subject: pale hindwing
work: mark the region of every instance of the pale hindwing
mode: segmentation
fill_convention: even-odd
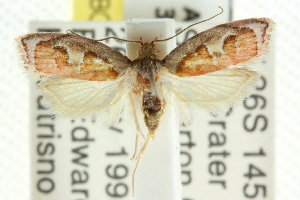
[[[186,106],[183,104],[195,104],[214,114],[225,114],[229,107],[238,103],[246,97],[248,97],[252,91],[260,76],[259,73],[246,68],[230,68],[209,73],[200,76],[184,77],[180,77],[170,73],[163,73],[161,76],[161,81],[164,87],[166,93],[171,93],[170,95],[174,97],[178,102],[180,112],[186,112]],[[180,114],[187,115],[182,113]]]
[[[109,126],[117,121],[124,105],[125,99],[132,86],[129,75],[126,74],[115,80],[111,81],[91,81],[60,77],[52,77],[42,80],[38,85],[39,90],[47,102],[51,112],[58,114],[59,117],[82,117],[93,116],[97,117],[101,115],[105,118]]]

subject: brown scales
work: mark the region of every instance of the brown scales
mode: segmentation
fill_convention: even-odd
[[[133,61],[133,67],[137,72],[137,83],[138,87],[134,91],[141,93],[143,98],[142,101],[142,110],[144,114],[144,120],[150,134],[154,137],[155,132],[158,128],[161,116],[163,115],[164,103],[165,100],[157,94],[157,89],[155,81],[157,78],[157,73],[162,66],[161,61],[157,59],[157,51],[153,42],[150,43],[143,43],[138,55],[137,59]]]
[[[156,54],[155,41],[150,43],[142,43],[141,49],[138,53],[138,58],[132,61],[127,57],[113,49],[95,40],[90,39],[74,34],[48,33],[38,33],[25,35],[18,38],[20,50],[26,69],[35,73],[41,77],[45,77],[45,75],[53,75],[84,80],[101,81],[110,81],[115,80],[129,71],[134,70],[137,75],[135,84],[133,83],[132,90],[129,96],[138,132],[140,132],[140,130],[131,94],[137,95],[140,99],[145,123],[148,128],[148,134],[138,156],[133,155],[137,160],[137,164],[132,177],[134,177],[143,154],[149,143],[153,138],[158,127],[165,107],[166,102],[160,91],[156,84],[156,80],[159,79],[158,75],[161,68],[165,68],[168,72],[181,77],[190,76],[196,76],[224,69],[231,65],[242,63],[256,57],[266,54],[269,42],[270,32],[274,23],[270,19],[264,18],[254,19],[249,19],[232,22],[220,25],[200,33],[191,38],[173,50],[162,60],[158,60]],[[82,60],[79,60],[78,55],[82,56]]]
[[[97,56],[93,51],[85,52],[83,58],[82,63],[72,63],[68,52],[66,48],[61,46],[54,46],[51,42],[47,41],[47,42],[42,41],[37,44],[34,52],[36,69],[37,70],[46,74],[55,74],[61,76],[72,78],[94,81],[102,81],[113,80],[118,77],[119,73],[115,71],[112,67],[107,67],[106,64],[111,64],[105,59],[100,59],[104,64],[100,64],[96,62]],[[80,68],[77,67],[80,66]]]
[[[202,44],[197,48],[195,52],[192,52],[184,57],[180,63],[177,69],[176,74],[183,77],[186,76],[196,76],[224,69],[230,65],[234,65],[248,60],[258,55],[257,50],[257,39],[254,31],[248,28],[243,28],[238,30],[236,35],[231,35],[227,36],[223,42],[222,49],[224,53],[218,52],[210,52],[206,45]],[[197,65],[197,61],[201,61],[201,63]],[[216,59],[217,63],[214,62]]]

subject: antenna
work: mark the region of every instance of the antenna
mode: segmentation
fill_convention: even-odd
[[[221,10],[219,13],[209,18],[192,24],[188,26],[184,29],[178,33],[171,37],[164,39],[160,40],[156,39],[152,42],[163,42],[171,39],[179,35],[183,32],[190,28],[191,27],[204,22],[207,21],[208,21],[216,17],[224,12],[224,9],[222,7],[218,6]],[[110,39],[114,39],[125,42],[132,43],[138,43],[143,44],[143,43],[142,39],[138,40],[128,40],[115,37],[107,37],[102,39],[96,40],[94,41],[101,41]],[[69,33],[78,35],[77,33],[69,29],[66,31]]]
[[[206,21],[208,21],[216,17],[224,12],[224,9],[222,7],[218,6],[221,10],[222,11],[217,14],[207,19],[194,23],[188,26],[184,29],[178,33],[171,37],[165,39],[159,40],[158,39],[153,42],[163,42],[171,39],[179,35],[183,32],[190,28],[191,27],[198,24],[202,23]]]
[[[95,40],[96,41],[101,41],[109,39],[114,39],[125,42],[139,43],[143,43],[142,40],[142,39],[138,41],[130,40],[123,39],[115,37],[106,37],[106,38]],[[80,35],[78,36],[84,37],[74,31],[69,29],[67,31],[68,34]]]
[[[125,42],[134,43],[141,43],[142,44],[143,43],[142,40],[137,41],[135,40],[128,40],[115,37],[108,37],[101,39],[95,41],[101,41],[109,39],[112,39],[110,38]]]

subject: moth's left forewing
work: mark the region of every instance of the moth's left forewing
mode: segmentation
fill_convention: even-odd
[[[163,59],[164,66],[170,70],[173,73],[179,76],[196,76],[224,69],[232,65],[242,64],[244,63],[260,57],[268,52],[268,48],[270,39],[270,34],[274,27],[274,23],[271,19],[265,18],[255,18],[251,19],[241,20],[219,25],[215,27],[202,32],[189,39],[185,42],[176,48],[168,55]]]

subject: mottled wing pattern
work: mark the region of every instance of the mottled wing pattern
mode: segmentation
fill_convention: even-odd
[[[119,77],[120,74],[129,66],[130,61],[127,57],[115,50],[105,45],[94,40],[83,37],[73,34],[49,33],[34,33],[19,37],[17,39],[19,50],[22,54],[22,59],[27,72],[34,77],[39,78],[51,75],[94,81],[100,81],[113,80]]]
[[[170,70],[173,73],[179,76],[196,76],[223,69],[231,65],[241,64],[247,61],[251,60],[267,53],[269,41],[270,33],[275,23],[270,19],[264,18],[241,20],[219,25],[200,33],[189,39],[175,49],[163,59],[164,66]]]
[[[31,78],[38,81],[37,85],[42,95],[44,95],[50,109],[59,116],[85,117],[90,115],[95,116],[104,112],[107,123],[110,124],[117,120],[124,104],[124,99],[131,88],[130,77],[130,61],[127,57],[113,49],[99,42],[74,34],[48,33],[37,33],[35,34],[30,34],[17,38],[18,45],[25,68]]]
[[[267,53],[271,31],[274,25],[274,21],[264,18],[259,19],[252,19],[242,20],[220,25],[206,31],[202,32],[186,41],[171,52],[163,61],[163,65],[168,69],[167,72],[161,74],[161,79],[165,86],[180,102],[196,104],[215,114],[222,113],[231,106],[238,103],[249,95],[260,77],[258,73],[245,67],[241,68],[233,67],[227,68],[232,65],[244,64]]]

